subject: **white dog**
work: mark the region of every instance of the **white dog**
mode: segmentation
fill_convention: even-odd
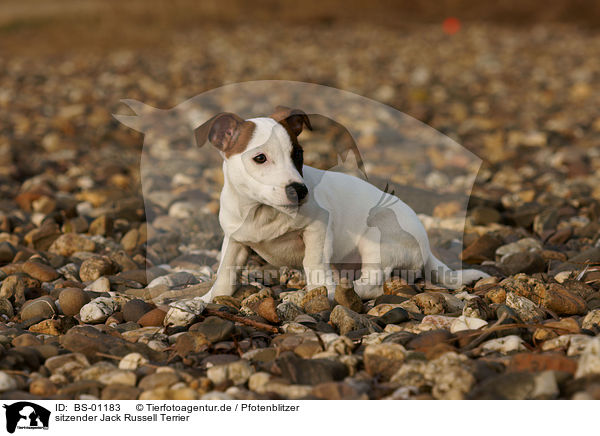
[[[336,172],[324,171],[303,165],[303,152],[297,139],[304,126],[311,129],[309,117],[301,111],[278,107],[275,113],[268,117],[244,120],[232,113],[220,113],[195,130],[198,146],[209,142],[218,149],[223,158],[224,186],[221,193],[219,219],[225,235],[216,279],[211,289],[202,299],[210,302],[214,297],[234,294],[237,274],[246,261],[251,248],[271,265],[304,269],[308,289],[327,285],[329,299],[333,299],[336,275],[340,269],[339,265],[358,264],[361,275],[354,280],[354,289],[362,299],[374,298],[382,293],[382,283],[398,270],[422,273],[429,279],[453,289],[489,275],[477,270],[452,271],[431,253],[426,231],[414,211],[402,201],[359,178]]]

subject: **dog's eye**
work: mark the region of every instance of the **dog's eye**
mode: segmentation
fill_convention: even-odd
[[[261,153],[253,158],[253,159],[256,163],[261,164],[265,163],[267,159],[266,155]]]

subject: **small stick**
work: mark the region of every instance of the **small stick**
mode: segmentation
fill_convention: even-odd
[[[494,325],[485,330],[480,333],[475,333],[472,335],[480,335],[469,344],[463,347],[463,351],[467,351],[476,347],[480,344],[495,331],[494,328],[500,325],[507,317],[507,313],[503,313],[498,319]]]
[[[499,325],[500,319],[494,325],[480,333],[474,333],[471,335],[475,336],[479,334],[480,336],[472,342],[462,349],[466,351],[476,347],[484,341],[489,335],[491,333],[498,331],[510,329],[515,328],[539,328],[551,330],[555,330],[562,331],[566,333],[573,333],[568,329],[554,326],[550,326],[542,324],[530,324],[518,323]]]
[[[263,323],[246,318],[241,316],[218,310],[210,309],[205,309],[203,314],[208,315],[215,316],[232,321],[241,323],[258,329],[267,331],[271,333],[279,333],[279,328]]]

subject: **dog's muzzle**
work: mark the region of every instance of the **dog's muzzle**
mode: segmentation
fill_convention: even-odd
[[[305,185],[300,183],[295,182],[286,186],[285,190],[287,196],[289,200],[299,204],[308,194],[308,190]]]

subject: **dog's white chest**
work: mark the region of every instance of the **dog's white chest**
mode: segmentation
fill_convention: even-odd
[[[302,261],[304,256],[305,246],[300,232],[291,232],[274,239],[248,244],[252,249],[270,264],[277,267],[288,266],[298,268],[302,266]]]

